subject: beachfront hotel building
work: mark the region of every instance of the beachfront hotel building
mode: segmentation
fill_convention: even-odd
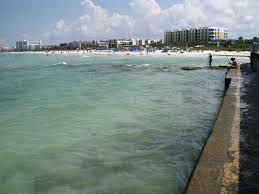
[[[146,44],[145,45],[145,40],[143,39],[136,39],[136,46],[145,46]]]
[[[110,41],[108,40],[98,40],[97,42],[96,40],[96,45],[98,48],[102,48],[106,49],[109,48]]]
[[[136,46],[136,40],[134,39],[114,39],[109,41],[110,45],[110,48],[118,48],[127,47],[131,47]]]
[[[224,40],[228,39],[228,30],[227,28],[217,27],[202,27],[198,28],[194,28],[178,30],[168,31],[165,32],[164,41],[166,45],[187,45],[208,44],[209,41],[214,40]]]
[[[163,44],[163,40],[149,39],[112,39],[114,40],[109,40],[109,44],[110,48],[122,48],[139,47],[149,47],[150,45],[157,44]]]
[[[173,34],[172,36],[173,32],[171,31],[166,31],[164,35],[164,43],[167,45],[172,45],[172,40]]]
[[[31,51],[35,50],[43,48],[42,47],[42,42],[41,40],[37,41],[31,41],[23,40],[25,41],[20,41],[16,42],[16,50],[19,51]]]

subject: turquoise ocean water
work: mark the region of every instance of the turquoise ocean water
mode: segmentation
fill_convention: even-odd
[[[199,153],[216,117],[223,97],[224,87],[224,71],[212,71],[208,70],[192,71],[182,71],[179,67],[189,65],[199,65],[203,66],[207,64],[207,58],[190,58],[167,56],[163,57],[141,56],[99,56],[91,54],[79,56],[28,54],[0,54],[0,193],[7,194],[32,194],[36,193],[49,194],[156,194],[182,193]],[[227,60],[223,58],[214,60],[214,64],[226,64]]]

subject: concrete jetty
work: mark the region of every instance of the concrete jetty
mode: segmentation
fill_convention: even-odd
[[[259,45],[254,45],[251,49],[251,64],[242,64],[241,68],[231,69],[227,72],[225,82],[226,90],[223,102],[216,121],[212,130],[208,137],[206,144],[205,144],[185,190],[185,194],[227,194],[229,193],[238,194],[259,193],[259,154],[258,150],[259,146]]]
[[[227,72],[226,79],[231,80],[225,94],[224,100],[213,128],[202,151],[197,164],[194,170],[191,178],[186,189],[186,194],[211,194],[226,193],[230,191],[237,194],[238,188],[239,178],[238,174],[239,170],[239,147],[240,113],[240,85],[241,75],[239,67],[238,69],[231,69]]]

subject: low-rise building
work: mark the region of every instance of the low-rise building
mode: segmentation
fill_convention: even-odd
[[[81,42],[81,49],[88,49],[86,50],[90,49],[93,49],[97,47],[97,45],[96,41],[85,41]]]
[[[70,43],[60,43],[60,44],[59,48],[62,49],[66,50],[67,48],[68,50],[69,44]]]
[[[109,47],[112,48],[118,48],[117,40],[116,39],[112,39],[110,40],[109,41]]]
[[[124,47],[125,48],[132,47],[136,46],[136,40],[134,39],[112,39],[114,40],[110,40],[110,48],[120,48]]]
[[[145,40],[143,39],[137,39],[136,42],[136,46],[141,46],[139,47],[143,46],[141,47],[145,46]]]
[[[16,42],[16,50],[19,51],[27,51],[40,50],[42,48],[42,44],[43,45],[41,40],[37,41],[31,41],[23,40],[25,41],[20,41]]]
[[[110,41],[108,40],[98,40],[100,41],[96,41],[96,43],[97,47],[102,48],[108,49],[110,44]]]
[[[145,45],[148,46],[152,43],[152,40],[150,39],[146,39],[145,41]]]
[[[50,45],[44,44],[41,48],[41,50],[46,50],[44,51],[52,50],[56,50],[60,48],[60,45]]]
[[[79,41],[72,41],[71,43],[70,41],[68,45],[69,49],[74,50],[79,49],[80,51],[81,47],[81,42]]]
[[[131,47],[136,46],[136,40],[132,39],[118,39],[117,41],[118,47]]]

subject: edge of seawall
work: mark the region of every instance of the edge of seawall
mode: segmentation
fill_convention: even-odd
[[[236,69],[231,69],[226,73],[225,82],[225,93],[223,101],[216,120],[210,134],[209,134],[192,173],[184,193],[189,194],[201,194],[238,193],[239,173],[239,148],[240,116],[240,91],[241,77],[240,68]]]

